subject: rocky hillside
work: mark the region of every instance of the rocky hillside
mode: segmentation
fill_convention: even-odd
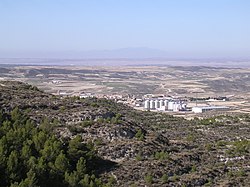
[[[80,135],[85,143],[91,144],[97,152],[98,156],[114,164],[107,164],[107,168],[100,167],[97,171],[97,175],[102,179],[102,182],[110,186],[201,186],[250,186],[250,116],[246,115],[230,116],[216,116],[206,119],[196,119],[189,121],[182,118],[177,118],[166,114],[160,113],[137,111],[124,105],[115,103],[112,101],[101,99],[80,99],[76,97],[65,98],[61,98],[45,93],[30,85],[18,82],[6,82],[0,82],[0,106],[2,110],[9,111],[17,107],[36,122],[40,128],[48,129],[52,131],[61,139],[71,139]]]

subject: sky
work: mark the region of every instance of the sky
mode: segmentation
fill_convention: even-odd
[[[144,53],[172,58],[250,58],[250,0],[0,0],[0,58],[25,57],[61,57],[59,56],[82,57],[105,55],[111,57],[118,51],[128,54],[131,50],[140,51],[141,58],[146,54]]]

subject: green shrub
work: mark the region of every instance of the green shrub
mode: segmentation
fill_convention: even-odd
[[[196,172],[197,168],[196,170],[196,166],[192,166],[191,171],[192,172]]]
[[[112,187],[115,186],[115,185],[117,182],[114,176],[110,176],[108,180],[108,182],[106,186],[108,187]]]
[[[136,159],[138,161],[142,161],[143,160],[142,153],[140,151],[136,156],[135,160]]]
[[[102,139],[98,138],[94,141],[94,144],[98,146],[102,144],[102,142],[103,144]]]
[[[193,134],[189,134],[186,139],[187,141],[192,142],[195,140],[195,135]]]
[[[156,152],[154,156],[155,159],[160,160],[165,160],[169,158],[169,154],[166,152],[162,151],[160,152]]]
[[[162,184],[163,182],[164,184],[168,182],[168,176],[169,175],[165,174],[161,177]]]
[[[149,174],[147,174],[144,178],[145,182],[148,184],[152,184],[153,182],[153,176]]]
[[[83,127],[87,127],[93,125],[94,123],[94,121],[92,120],[86,120],[82,122],[81,123],[82,128]]]
[[[178,181],[180,177],[179,176],[175,174],[172,178],[172,179],[174,182]]]
[[[141,141],[145,139],[144,134],[140,128],[135,135],[136,138]]]

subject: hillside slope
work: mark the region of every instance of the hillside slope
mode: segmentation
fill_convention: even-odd
[[[109,100],[92,98],[93,99],[80,99],[76,97],[60,98],[43,92],[32,86],[19,82],[14,82],[2,81],[0,84],[0,107],[4,112],[8,112],[17,107],[38,124],[38,128],[48,130],[55,133],[57,137],[63,140],[69,140],[79,135],[81,136],[83,142],[93,146],[100,158],[111,163],[96,169],[96,175],[101,178],[103,182],[111,186],[186,186],[234,186],[239,185],[246,186],[250,186],[250,127],[250,116],[246,115],[232,116],[217,116],[207,119],[196,119],[189,121],[182,118],[178,118],[162,113],[157,113],[137,111],[127,106],[115,103]]]

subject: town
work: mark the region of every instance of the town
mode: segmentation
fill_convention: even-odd
[[[204,98],[178,98],[170,96],[166,96],[163,94],[158,94],[156,95],[152,94],[148,94],[144,95],[140,98],[133,95],[131,97],[129,94],[125,95],[113,94],[109,95],[103,94],[98,94],[87,92],[81,92],[77,94],[70,92],[68,93],[64,91],[59,90],[56,95],[58,95],[62,97],[77,96],[80,98],[92,98],[94,97],[99,98],[103,98],[113,100],[118,103],[122,103],[130,106],[136,109],[141,110],[151,111],[166,112],[184,112],[199,113],[203,113],[209,111],[227,111],[231,108],[226,106],[220,105],[211,105],[206,102],[225,101],[223,102],[229,101],[229,98],[223,96],[211,98],[212,97]],[[192,103],[191,106],[188,106],[188,103]],[[193,102],[195,102],[195,106],[192,106]],[[199,101],[199,106],[197,105]]]

